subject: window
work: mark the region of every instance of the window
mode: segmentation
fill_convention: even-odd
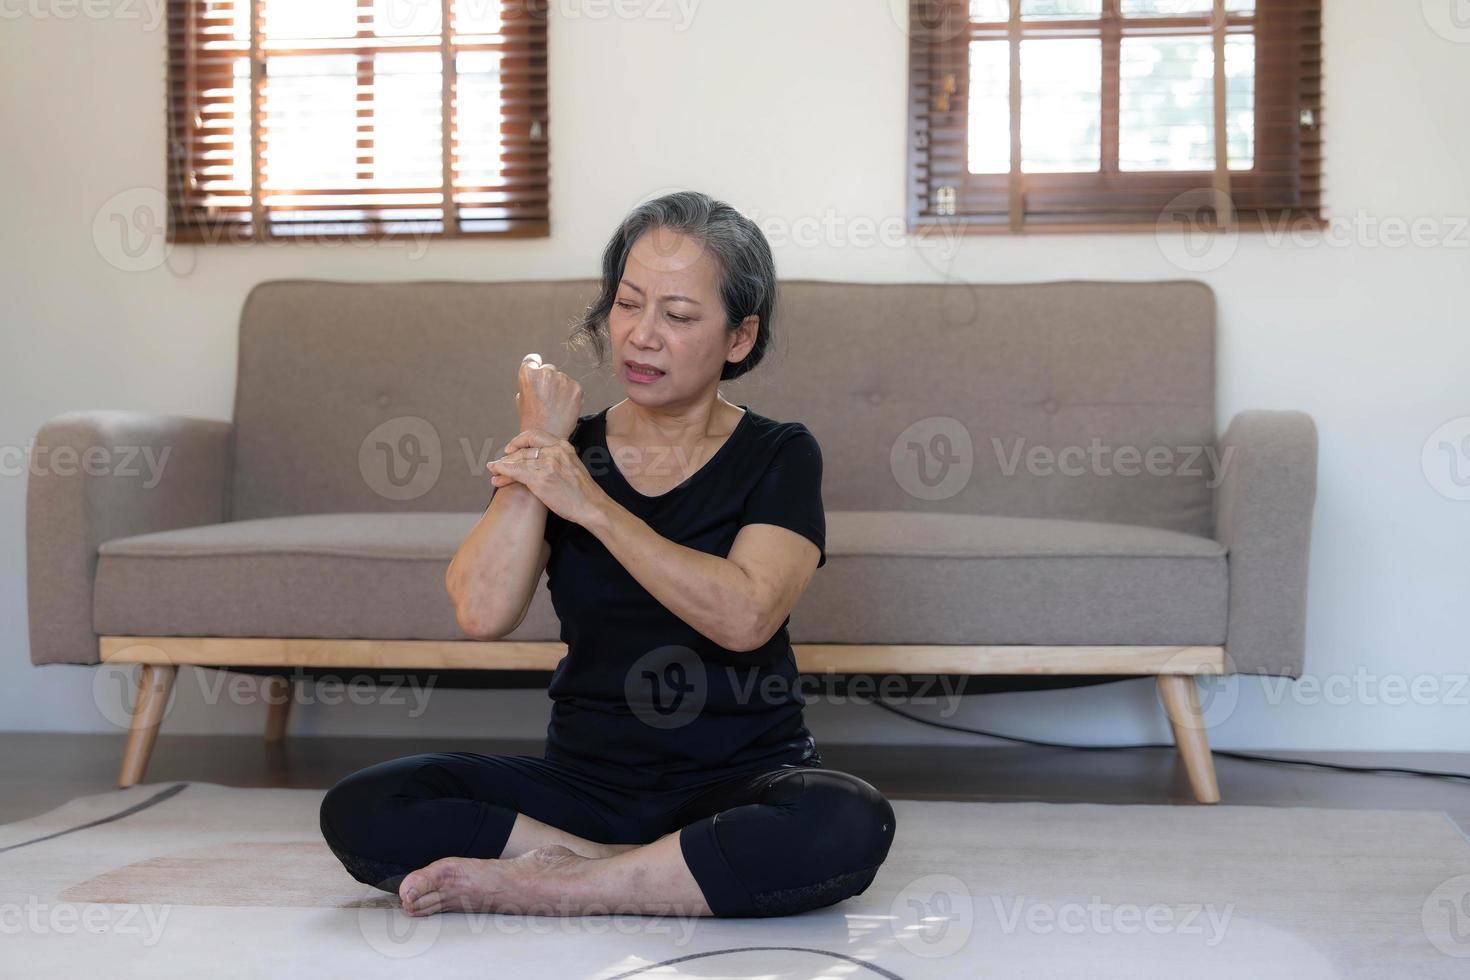
[[[210,242],[297,237],[498,236],[532,237],[549,235],[545,0],[170,0],[167,85],[169,241]]]
[[[910,0],[910,62],[908,214],[911,231],[934,223],[960,224],[968,231],[1030,231],[1148,230],[1178,214],[1217,226],[1264,227],[1273,222],[1320,222],[1322,143],[1320,0]]]

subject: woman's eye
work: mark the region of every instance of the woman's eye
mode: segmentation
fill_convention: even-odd
[[[615,305],[623,309],[633,309],[635,305],[627,301],[618,300]]]
[[[681,316],[670,313],[668,317],[676,322],[683,323],[690,322],[692,318],[685,316]]]

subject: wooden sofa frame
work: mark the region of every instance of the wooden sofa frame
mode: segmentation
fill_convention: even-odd
[[[561,642],[475,641],[417,641],[345,639],[103,636],[99,638],[100,660],[105,663],[142,664],[118,785],[127,788],[143,778],[179,666],[228,667],[553,670],[567,650]],[[792,644],[801,673],[922,674],[1154,675],[1195,800],[1201,803],[1218,803],[1220,795],[1194,680],[1195,675],[1225,673],[1225,648],[1217,646],[1007,646]],[[291,701],[287,678],[272,677],[265,738],[277,742],[285,735]]]

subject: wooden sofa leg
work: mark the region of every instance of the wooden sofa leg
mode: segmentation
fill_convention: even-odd
[[[119,788],[127,788],[139,782],[145,773],[177,671],[177,665],[142,664],[140,668],[138,688],[129,731],[125,746],[118,783]]]
[[[272,676],[266,680],[266,698],[268,705],[268,714],[265,731],[265,742],[270,743],[280,742],[285,737],[294,690],[291,681],[286,677]]]
[[[1169,717],[1175,741],[1186,770],[1196,800],[1200,803],[1218,803],[1220,799],[1216,776],[1206,731],[1198,701],[1195,678],[1188,674],[1159,674],[1157,678],[1160,696]]]

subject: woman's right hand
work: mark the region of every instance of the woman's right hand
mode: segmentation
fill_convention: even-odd
[[[581,413],[583,391],[579,383],[550,363],[542,364],[539,353],[526,354],[518,370],[518,391],[516,396],[522,431],[529,429],[542,429],[564,439],[571,437]]]

